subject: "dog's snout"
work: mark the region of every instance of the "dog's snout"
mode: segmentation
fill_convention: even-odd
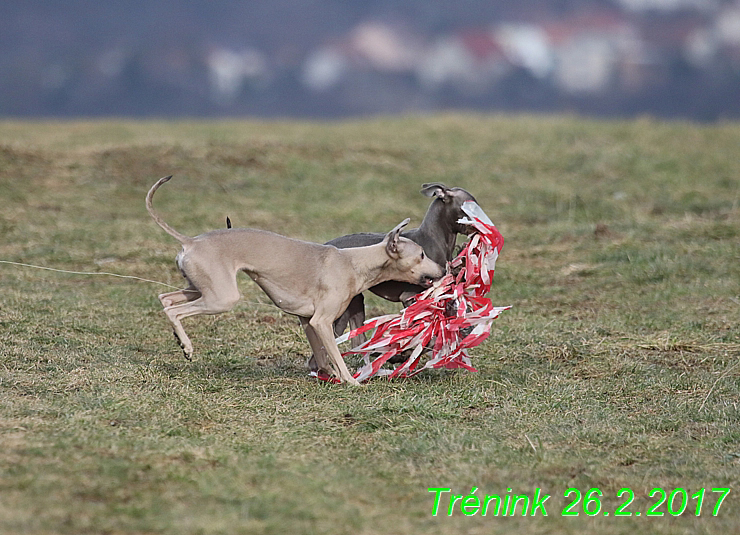
[[[426,274],[422,276],[420,281],[420,285],[426,288],[432,286],[435,281],[441,278],[441,275],[434,275]]]

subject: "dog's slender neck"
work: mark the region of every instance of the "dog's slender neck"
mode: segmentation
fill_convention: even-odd
[[[355,270],[364,275],[357,280],[359,288],[356,293],[360,293],[379,283],[392,280],[394,274],[388,270],[388,266],[394,261],[385,254],[386,243],[384,241],[374,245],[354,248],[342,249],[341,251],[349,256]],[[378,253],[379,250],[383,252],[384,261],[377,260],[382,257]]]
[[[442,247],[445,253],[445,259],[432,258],[440,264],[440,260],[446,261],[450,258],[456,242],[457,232],[446,213],[448,207],[444,202],[439,199],[435,199],[430,205],[417,231],[422,234],[430,241],[442,242],[437,245]],[[443,229],[443,233],[437,232],[439,228]]]

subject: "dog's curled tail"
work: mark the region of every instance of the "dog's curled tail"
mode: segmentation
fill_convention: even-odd
[[[160,186],[171,179],[172,175],[160,179],[151,187],[146,196],[146,207],[150,215],[159,226],[181,243],[185,243],[191,241],[191,238],[180,233],[171,227],[165,222],[161,218],[153,209],[152,200],[154,194]]]

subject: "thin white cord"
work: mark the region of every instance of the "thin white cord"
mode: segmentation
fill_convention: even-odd
[[[147,282],[167,287],[173,289],[185,292],[189,291],[193,292],[197,290],[182,289],[162,282],[134,276],[107,272],[86,272],[66,270],[17,262],[0,260],[0,263],[50,271],[55,272],[79,275],[104,275],[122,278],[132,279],[144,282]],[[247,302],[252,305],[263,306],[272,306],[268,303],[257,302]]]
[[[104,275],[122,278],[134,279],[135,280],[152,283],[175,289],[180,289],[177,287],[161,282],[133,276],[107,272],[87,272],[73,271],[47,267],[9,261],[0,260],[0,263],[20,266],[63,273],[81,275]]]

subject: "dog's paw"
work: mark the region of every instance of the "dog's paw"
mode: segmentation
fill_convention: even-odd
[[[182,350],[184,356],[187,361],[192,361],[192,355],[193,351],[192,348],[188,348],[182,341],[173,329],[173,334],[177,343]]]
[[[306,364],[309,370],[309,372],[318,372],[319,370],[318,365],[316,361],[316,359],[314,355],[310,355],[312,356],[307,359]]]
[[[360,387],[364,386],[363,384],[357,381],[354,377],[350,377],[344,381],[343,382],[351,386],[356,387]]]

